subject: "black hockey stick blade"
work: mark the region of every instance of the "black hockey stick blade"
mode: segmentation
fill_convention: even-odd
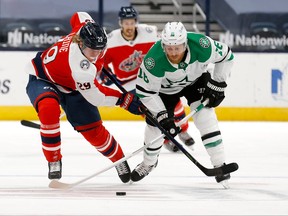
[[[40,129],[40,125],[36,123],[26,120],[22,120],[20,121],[21,125],[32,128],[39,129]]]
[[[198,166],[203,172],[204,173],[208,176],[217,176],[227,174],[235,171],[238,170],[239,167],[237,163],[233,162],[235,163],[232,163],[226,164],[220,167],[216,168],[209,169],[204,167],[202,168],[201,168]]]

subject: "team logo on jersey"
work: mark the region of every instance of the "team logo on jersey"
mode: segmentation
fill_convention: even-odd
[[[208,48],[210,46],[210,42],[208,38],[204,37],[200,38],[199,42],[202,47],[204,48]]]
[[[85,59],[86,60],[82,60],[80,63],[80,67],[84,70],[87,70],[90,66],[90,62],[89,61]]]
[[[107,38],[110,38],[108,39],[112,38],[113,34],[111,31],[107,36]]]
[[[123,60],[119,65],[119,69],[126,72],[130,72],[135,70],[140,67],[141,64],[145,55],[141,53],[143,52],[141,51],[134,50],[133,54],[129,55],[129,57]]]
[[[152,33],[153,31],[152,27],[148,26],[145,28],[148,33]]]
[[[180,70],[181,69],[185,69],[188,65],[188,64],[184,62],[180,62],[178,66]]]
[[[146,68],[150,70],[150,69],[154,68],[155,64],[155,60],[153,58],[149,57],[150,58],[147,58],[144,62]]]

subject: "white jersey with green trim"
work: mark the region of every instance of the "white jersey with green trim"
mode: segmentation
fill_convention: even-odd
[[[207,68],[210,63],[215,64],[213,75],[213,79],[220,82],[225,81],[229,75],[234,57],[230,49],[226,44],[216,41],[205,35],[189,32],[187,35],[187,44],[186,57],[178,64],[174,64],[169,61],[161,45],[161,41],[159,41],[155,44],[153,46],[146,55],[142,63],[138,72],[136,87],[136,92],[138,96],[147,108],[156,113],[165,110],[165,106],[158,95],[159,92],[170,95],[180,92],[185,87],[194,83],[203,73],[207,72]]]

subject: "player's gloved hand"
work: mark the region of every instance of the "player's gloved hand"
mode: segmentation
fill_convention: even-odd
[[[99,77],[103,84],[107,86],[109,86],[113,84],[113,82],[103,71],[103,70],[99,73]],[[117,78],[115,74],[111,72],[109,73],[113,76],[114,76],[114,77],[117,81]]]
[[[175,124],[174,118],[170,116],[169,115],[167,111],[168,110],[166,110],[159,112],[156,117],[157,119],[157,120],[161,125],[171,136],[175,137],[180,131],[180,127],[177,127]]]
[[[205,106],[210,107],[216,107],[224,100],[225,96],[224,91],[227,86],[226,82],[218,82],[212,79],[209,73],[209,77],[206,83],[205,91],[204,91],[202,100],[201,102],[205,101],[208,97],[209,101],[209,103]]]
[[[140,115],[144,113],[140,109],[143,105],[137,96],[131,93],[132,92],[126,92],[128,93],[123,93],[121,97],[118,100],[116,104],[117,105],[118,105],[122,108],[126,109],[127,110],[131,113],[136,115]]]

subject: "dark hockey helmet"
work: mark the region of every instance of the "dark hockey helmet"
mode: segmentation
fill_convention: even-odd
[[[107,43],[107,39],[106,32],[102,29],[98,23],[87,22],[81,29],[80,32],[80,38],[82,39],[84,46],[97,50],[101,50],[105,49]]]
[[[136,10],[131,6],[124,6],[123,8],[122,6],[119,12],[118,16],[120,20],[125,19],[136,19],[137,21],[138,15],[138,14]]]

